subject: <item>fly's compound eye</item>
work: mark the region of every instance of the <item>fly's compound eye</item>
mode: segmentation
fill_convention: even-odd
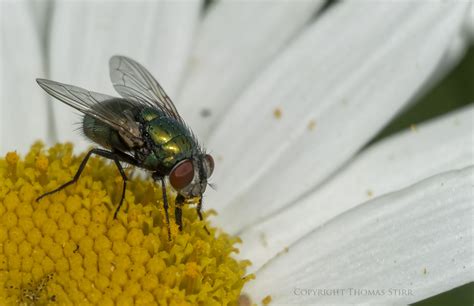
[[[207,154],[204,157],[206,172],[207,178],[208,178],[212,175],[214,168],[214,160],[211,155]]]
[[[191,183],[194,177],[194,169],[193,164],[191,160],[185,160],[175,165],[171,171],[169,177],[170,184],[177,190],[181,190],[187,186]]]

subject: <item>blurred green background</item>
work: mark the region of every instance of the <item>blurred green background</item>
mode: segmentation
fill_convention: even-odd
[[[388,124],[370,143],[373,143],[392,134],[405,129],[409,129],[412,124],[418,124],[422,122],[474,103],[474,48],[471,46],[462,60],[450,73],[417,101]],[[449,291],[413,304],[418,306],[439,305],[447,306],[448,305],[474,305],[474,281]]]

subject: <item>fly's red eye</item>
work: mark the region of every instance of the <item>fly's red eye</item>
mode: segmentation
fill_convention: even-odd
[[[177,190],[183,189],[190,184],[193,179],[194,175],[194,169],[193,164],[191,160],[186,160],[181,162],[174,166],[170,173],[169,178],[170,184]]]
[[[207,178],[208,178],[212,175],[214,168],[214,160],[211,155],[207,154],[205,155],[205,159],[207,166]]]

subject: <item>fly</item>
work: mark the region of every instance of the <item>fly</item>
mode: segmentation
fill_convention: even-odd
[[[153,180],[161,183],[169,239],[171,239],[170,225],[165,180],[166,176],[177,193],[175,201],[175,221],[181,231],[182,229],[182,207],[188,199],[198,197],[197,214],[202,221],[202,196],[206,189],[208,180],[214,169],[214,159],[201,148],[195,136],[180,115],[173,103],[156,80],[142,65],[131,59],[123,56],[114,56],[109,60],[110,77],[114,87],[122,98],[114,97],[46,79],[36,79],[37,82],[48,94],[79,111],[83,114],[82,126],[84,134],[91,140],[102,147],[90,150],[82,161],[74,177],[63,185],[38,197],[37,201],[77,182],[91,155],[95,154],[114,161],[123,179],[123,187],[120,201],[114,212],[115,219],[123,203],[127,182],[127,177],[120,162],[123,162],[150,171]]]

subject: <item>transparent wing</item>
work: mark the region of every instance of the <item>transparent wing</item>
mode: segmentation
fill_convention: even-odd
[[[157,107],[169,116],[176,119],[184,124],[184,120],[182,119],[173,103],[159,84],[149,72],[139,63],[127,57],[121,56],[113,56],[110,60],[109,64],[110,72],[110,77],[116,91],[123,97],[138,103],[152,107]]]
[[[82,88],[45,79],[36,79],[37,82],[47,93],[68,105],[81,112],[104,122],[112,127],[128,138],[140,142],[141,138],[139,132],[139,128],[136,122],[125,114],[118,111],[109,103],[104,103],[104,102],[119,99],[111,96],[86,90]],[[133,105],[131,102],[131,108]]]

